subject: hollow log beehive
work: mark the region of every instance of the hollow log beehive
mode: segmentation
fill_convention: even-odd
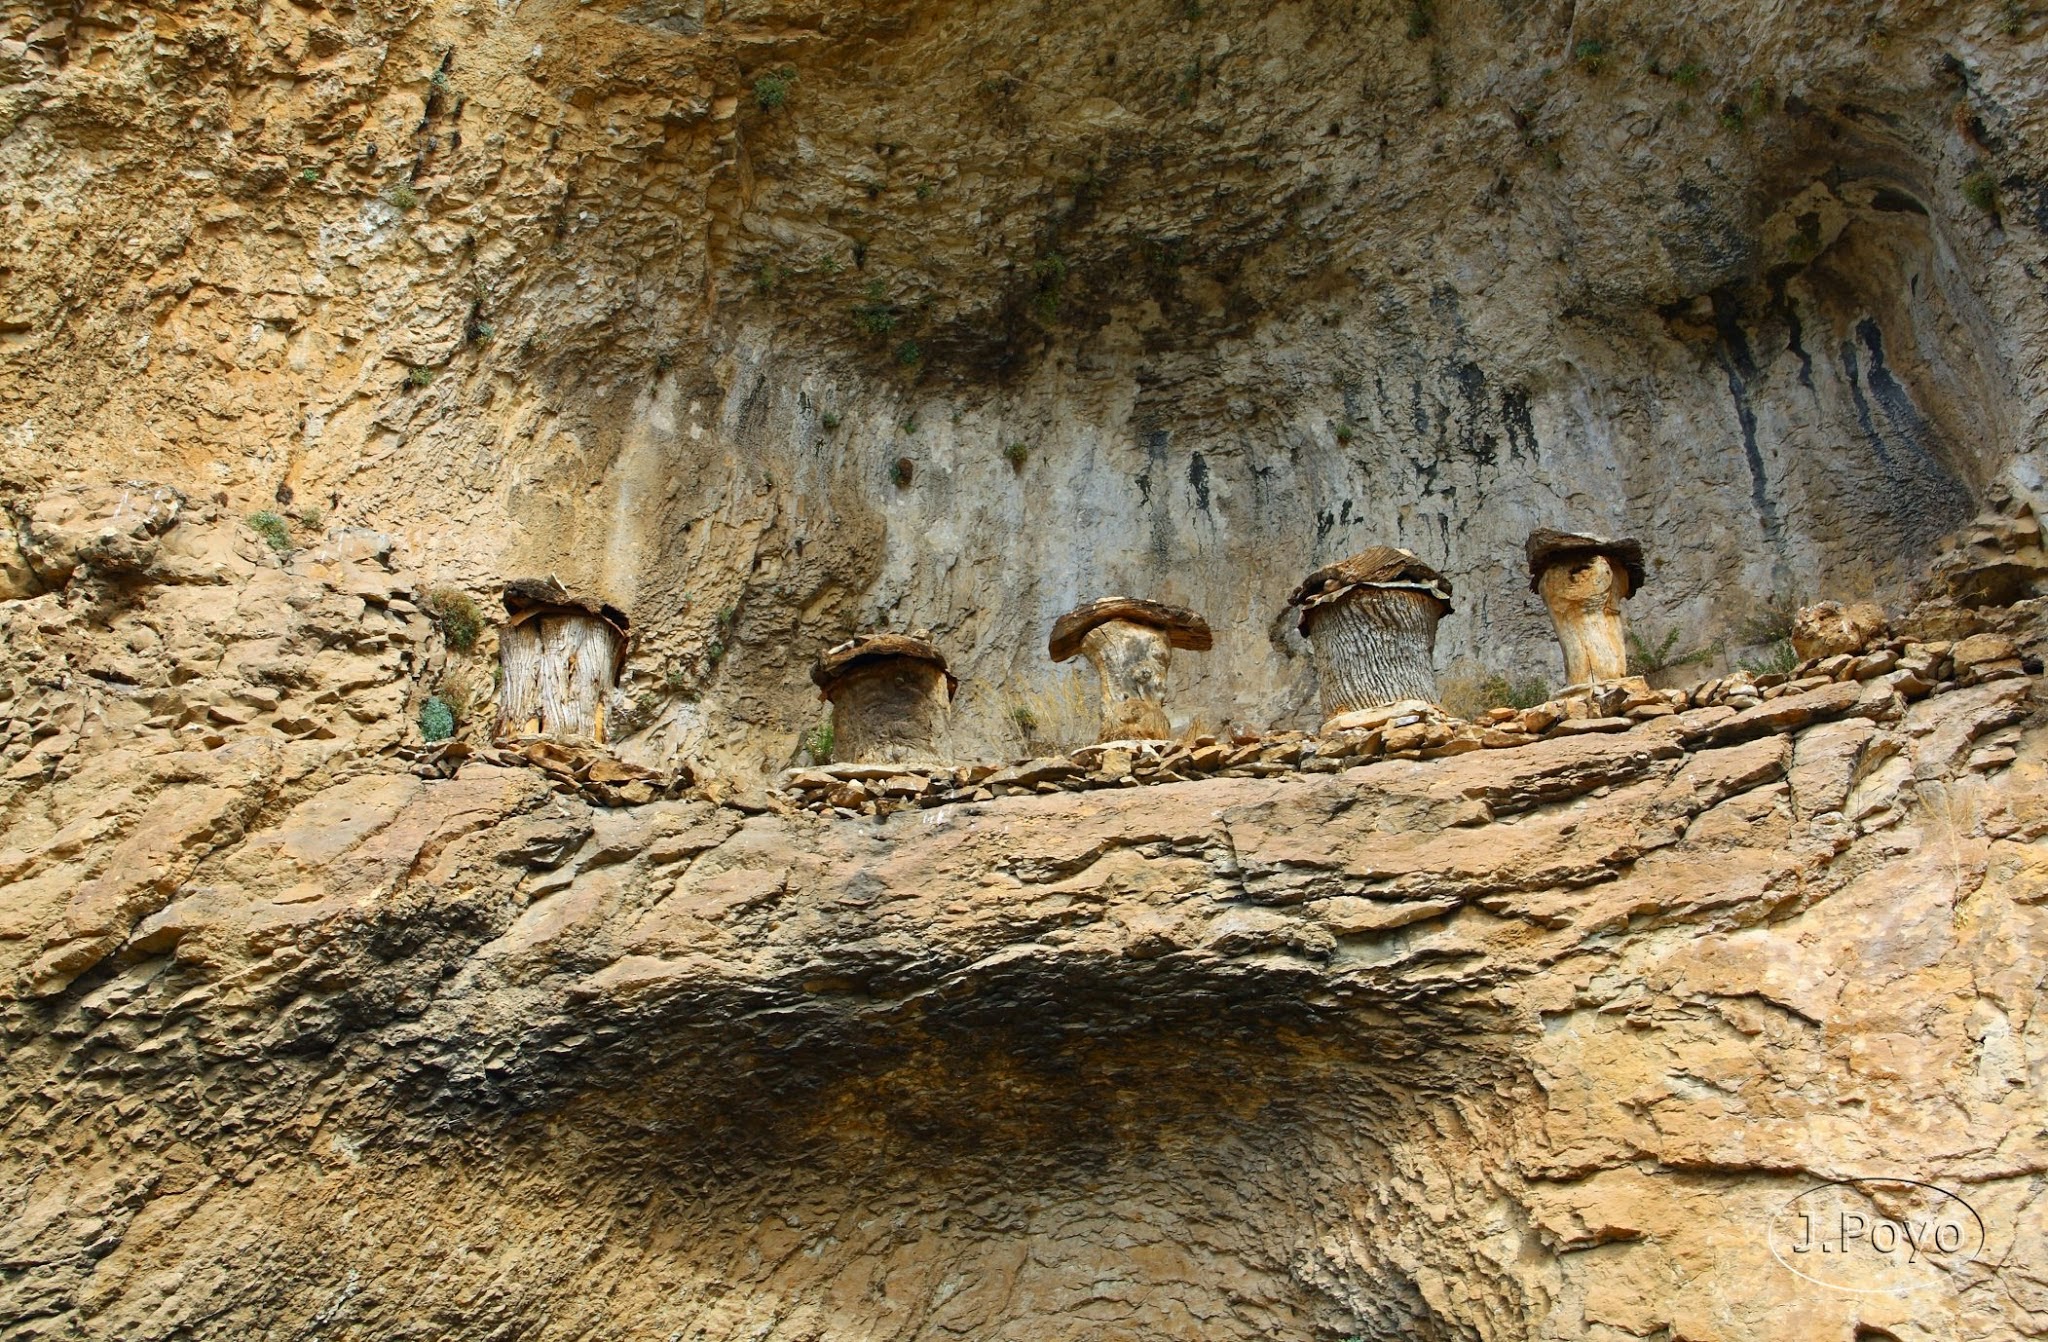
[[[539,736],[557,740],[602,743],[606,740],[607,700],[620,678],[629,627],[624,613],[602,602],[572,596],[554,580],[518,580],[508,584],[504,596],[508,620],[500,636],[501,676],[497,733],[499,737]]]
[[[812,679],[833,706],[833,761],[839,763],[903,763],[942,761],[950,753],[950,711],[957,680],[948,673],[944,656],[929,640],[912,635],[872,634],[852,638],[827,650],[813,667]]]
[[[1325,718],[1408,700],[1435,701],[1434,644],[1438,621],[1452,610],[1450,582],[1410,552],[1392,547],[1374,547],[1313,572],[1288,599],[1300,611],[1298,629],[1311,640],[1319,681],[1321,707]]]

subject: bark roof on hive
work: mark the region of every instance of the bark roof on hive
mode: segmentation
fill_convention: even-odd
[[[1064,662],[1078,653],[1089,632],[1110,620],[1123,620],[1156,628],[1167,634],[1171,647],[1206,652],[1214,645],[1211,628],[1201,616],[1189,610],[1147,600],[1125,597],[1105,597],[1084,604],[1061,616],[1053,625],[1047,649],[1053,662]]]
[[[922,636],[879,633],[859,635],[833,646],[820,655],[810,672],[814,683],[828,694],[832,686],[863,666],[879,661],[903,658],[928,662],[946,674],[949,695],[958,689],[958,679],[946,670],[946,659],[934,643]]]
[[[1569,563],[1603,555],[1628,573],[1630,595],[1641,589],[1645,581],[1642,544],[1635,539],[1612,539],[1590,534],[1562,532],[1545,528],[1533,531],[1524,545],[1530,573],[1530,591],[1539,592],[1541,574],[1549,568],[1562,563]]]
[[[616,607],[596,599],[571,594],[553,575],[546,578],[520,578],[508,580],[504,588],[503,603],[511,623],[516,626],[539,615],[574,611],[600,618],[613,627],[623,639],[629,631],[629,618]]]
[[[1299,631],[1307,636],[1312,612],[1337,600],[1360,586],[1403,588],[1428,592],[1442,602],[1444,615],[1452,613],[1450,580],[1408,550],[1376,545],[1347,558],[1315,570],[1289,595],[1288,604],[1300,608]]]

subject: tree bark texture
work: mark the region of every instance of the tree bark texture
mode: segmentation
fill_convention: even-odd
[[[832,685],[827,692],[833,706],[833,761],[841,763],[900,763],[944,761],[950,753],[950,693],[944,670],[928,661],[900,656],[864,663]]]
[[[1573,562],[1556,564],[1544,570],[1538,581],[1539,590],[1551,614],[1564,655],[1567,684],[1575,685],[1622,678],[1628,674],[1626,627],[1620,604],[1630,594],[1629,579],[1607,556],[1595,555]]]
[[[502,678],[499,693],[499,736],[531,735],[566,741],[605,741],[605,698],[617,680],[619,650],[619,634],[603,619],[578,612],[536,615],[503,630],[500,638]]]
[[[1314,611],[1311,634],[1324,718],[1410,699],[1434,702],[1437,696],[1432,658],[1435,633],[1444,603],[1429,592],[1404,588],[1360,586],[1344,597]]]
[[[1082,651],[1099,674],[1102,706],[1099,740],[1168,739],[1172,733],[1163,702],[1172,649],[1167,633],[1154,627],[1124,620],[1109,620],[1090,631],[1082,642]]]

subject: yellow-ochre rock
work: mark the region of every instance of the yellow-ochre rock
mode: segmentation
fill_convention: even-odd
[[[2024,2],[1582,4],[944,0],[439,0],[351,5],[93,0],[0,17],[0,1339],[728,1342],[1920,1341],[2034,1338],[2046,1331],[2048,744],[2043,712],[2048,293],[2040,283],[2048,20]],[[1328,582],[1401,670],[1353,693],[1336,624],[1319,654],[1289,594]],[[852,685],[887,651],[909,689]]]

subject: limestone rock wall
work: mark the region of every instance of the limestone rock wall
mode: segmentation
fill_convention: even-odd
[[[2048,795],[2040,684],[2044,412],[2044,15],[2012,0],[1290,0],[883,0],[80,0],[0,11],[0,1338],[927,1339],[2008,1339],[2048,1334],[2040,1012]],[[1778,640],[1799,600],[1873,601],[1914,622],[1882,650],[1739,696],[1644,691],[1624,717],[1395,726],[1339,751],[1235,732],[1313,726],[1319,686],[1282,601],[1309,569],[1374,542],[1408,546],[1457,585],[1437,646],[1441,683],[1562,677],[1548,619],[1518,565],[1532,526],[1641,536],[1651,563],[1630,613],[1649,643],[1713,677]],[[946,781],[820,774],[797,800],[765,789],[822,720],[810,660],[855,630],[929,628],[963,681]],[[604,716],[619,758],[545,741],[488,746],[501,583],[545,575],[626,611],[635,635]],[[1057,614],[1112,592],[1189,606],[1217,629],[1214,652],[1175,660],[1168,759],[1032,760],[1095,734],[1093,686],[1043,653]],[[1980,1246],[1814,1289],[1772,1257],[1770,1222],[1813,1183],[1876,1174],[1940,1183],[1983,1217]]]
[[[1465,598],[1443,636],[1445,670],[1562,676],[1541,612],[1515,572],[1520,538],[1540,523],[1644,535],[1655,560],[1638,621],[1728,646],[1771,597],[1896,596],[1931,544],[1999,484],[2036,489],[2042,436],[2041,164],[2040,19],[2012,4],[1514,5],[1485,0],[1249,5],[526,3],[87,7],[7,25],[0,210],[16,243],[0,282],[0,470],[24,508],[51,482],[149,478],[240,513],[281,504],[397,535],[428,574],[485,592],[508,572],[551,572],[626,606],[643,634],[629,679],[668,695],[662,737],[757,769],[782,765],[820,710],[801,673],[814,648],[877,622],[932,627],[964,678],[960,730],[982,752],[1015,746],[1018,701],[1057,717],[1083,692],[1036,654],[1051,618],[1083,598],[1125,590],[1196,607],[1228,633],[1214,656],[1182,667],[1174,699],[1209,727],[1304,721],[1316,696],[1307,657],[1277,619],[1280,596],[1309,567],[1372,541],[1405,544],[1453,576]]]
[[[539,770],[468,761],[443,778],[341,739],[92,731],[49,766],[7,777],[0,1089],[0,1320],[25,1337],[1374,1338],[2002,1338],[2040,1335],[2040,977],[2048,784],[2036,678],[2009,676],[1916,701],[1848,694],[1835,721],[1705,708],[1602,734],[1328,772],[1002,799],[844,820],[756,812],[694,798],[595,808]],[[1938,1181],[1984,1217],[1981,1247],[1907,1270],[1906,1292],[1815,1289],[1772,1259],[1770,1220],[1815,1181],[1880,1173]],[[1837,1285],[1899,1285],[1866,1262]]]

